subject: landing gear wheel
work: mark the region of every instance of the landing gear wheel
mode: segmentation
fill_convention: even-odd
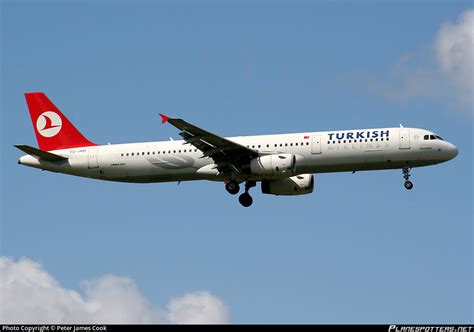
[[[246,192],[239,196],[239,201],[242,206],[247,207],[251,206],[253,202],[253,200],[251,196]]]
[[[410,174],[411,167],[405,166],[407,167],[404,167],[402,171],[403,171],[403,177],[405,180],[404,186],[407,190],[411,190],[413,188],[413,184],[409,179],[411,175]]]
[[[231,194],[233,195],[237,194],[240,190],[240,188],[239,184],[233,181],[229,181],[225,186],[226,190]]]

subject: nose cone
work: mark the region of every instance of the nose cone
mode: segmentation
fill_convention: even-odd
[[[450,160],[455,158],[458,154],[459,151],[458,150],[456,146],[450,143],[448,144],[450,145],[448,149],[449,158]]]

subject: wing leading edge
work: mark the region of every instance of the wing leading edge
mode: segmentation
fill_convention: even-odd
[[[256,151],[222,137],[209,132],[195,126],[181,119],[171,118],[165,115],[160,114],[163,124],[168,122],[181,131],[179,134],[187,143],[192,145],[203,152],[203,157],[209,157],[213,159],[216,166],[214,167],[221,173],[230,173],[234,172],[241,173],[243,166],[249,163],[249,161],[259,155]]]

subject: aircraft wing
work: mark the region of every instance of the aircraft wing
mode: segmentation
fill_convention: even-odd
[[[181,119],[171,118],[162,114],[160,114],[163,124],[167,122],[182,131],[179,134],[187,143],[192,145],[204,153],[204,157],[209,157],[213,159],[216,165],[217,170],[221,173],[225,173],[235,171],[239,173],[241,172],[241,167],[246,164],[252,159],[258,156],[257,151],[251,149],[227,139],[204,130],[193,125]]]

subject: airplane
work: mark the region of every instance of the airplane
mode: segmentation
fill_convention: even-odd
[[[410,191],[414,184],[409,180],[411,168],[439,164],[455,158],[459,152],[456,146],[444,140],[434,132],[423,129],[402,127],[366,129],[251,136],[222,137],[202,129],[184,120],[160,114],[162,124],[169,123],[178,129],[182,140],[123,144],[97,145],[84,137],[43,92],[24,93],[39,147],[24,145],[14,145],[27,154],[18,159],[19,164],[49,171],[101,180],[136,183],[175,182],[198,180],[208,180],[224,182],[226,191],[233,195],[239,193],[240,185],[244,183],[244,191],[239,197],[240,204],[245,207],[252,206],[253,199],[248,191],[260,181],[262,194],[285,195],[302,195],[314,192],[314,173],[349,172],[395,169],[401,169],[405,181],[403,186]]]

